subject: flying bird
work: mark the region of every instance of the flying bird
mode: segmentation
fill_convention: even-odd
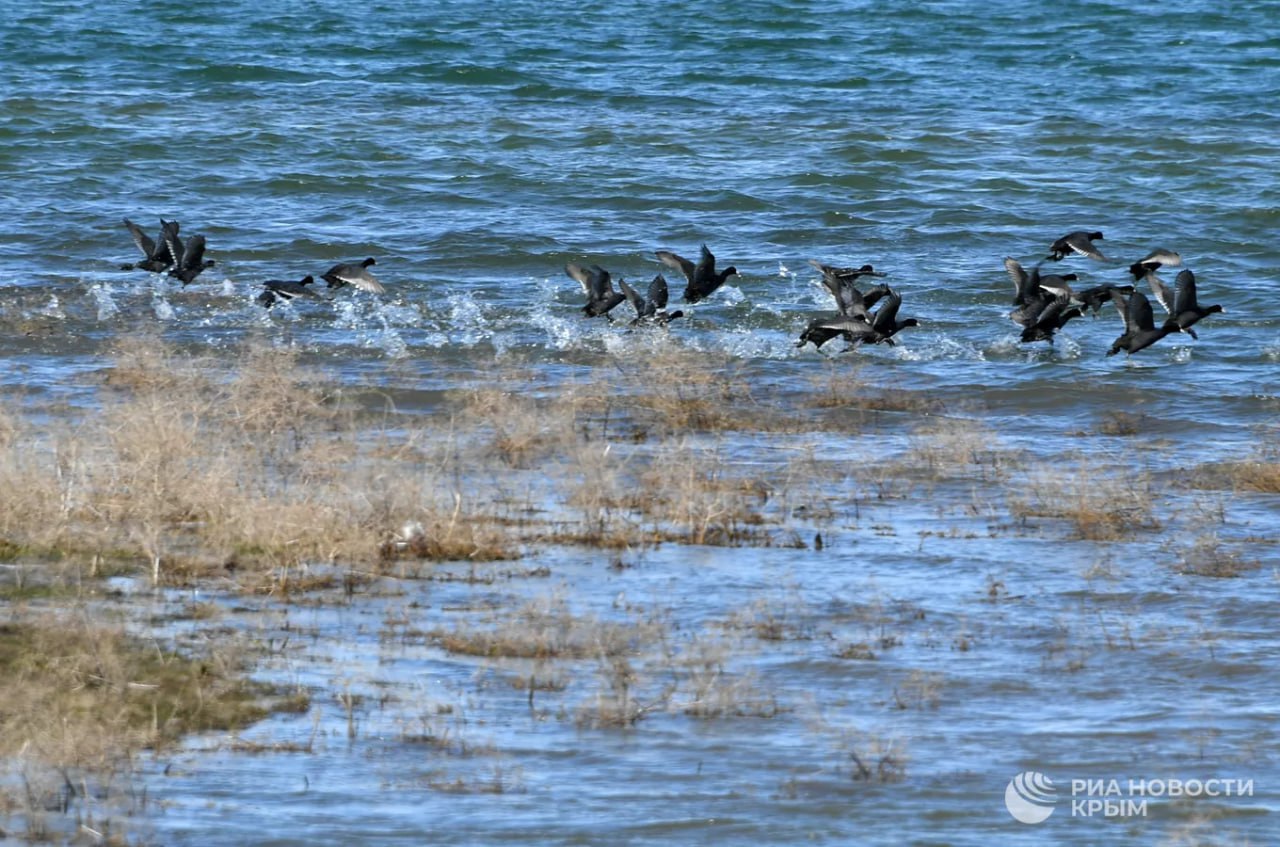
[[[128,229],[137,247],[144,254],[144,259],[139,262],[122,266],[123,270],[138,269],[153,272],[162,272],[173,266],[173,258],[164,234],[171,226],[176,235],[178,222],[167,222],[161,217],[161,232],[158,240],[154,240],[128,218],[124,218],[123,222]]]
[[[716,259],[704,243],[701,247],[700,259],[696,265],[692,262],[668,250],[659,250],[654,253],[662,263],[675,270],[679,270],[685,277],[688,283],[684,293],[684,300],[689,303],[695,303],[705,299],[722,285],[729,276],[739,275],[735,267],[731,266],[721,271],[716,271]]]
[[[308,275],[297,281],[268,280],[263,283],[263,291],[255,300],[269,310],[276,302],[287,302],[299,297],[315,299],[324,299],[315,291],[307,287],[314,283],[313,275]]]
[[[377,294],[383,293],[386,289],[367,268],[377,263],[373,257],[368,257],[360,263],[341,263],[333,266],[321,276],[326,282],[328,288],[339,288],[350,285],[360,290]]]
[[[1103,233],[1099,231],[1086,231],[1082,230],[1069,233],[1056,240],[1051,247],[1051,252],[1047,260],[1060,260],[1069,255],[1080,255],[1100,261],[1109,261],[1093,244],[1093,240],[1103,240]]]
[[[663,274],[658,274],[651,282],[644,297],[624,280],[619,280],[619,284],[625,297],[636,311],[636,317],[631,321],[631,325],[646,324],[665,326],[672,320],[683,316],[683,312],[679,310],[668,313],[666,309],[669,297],[668,284]]]
[[[587,298],[587,303],[581,308],[586,317],[608,316],[609,312],[626,299],[626,294],[614,290],[610,273],[595,263],[587,268],[571,262],[564,265],[567,275],[579,282]]]

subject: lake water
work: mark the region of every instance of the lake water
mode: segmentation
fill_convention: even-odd
[[[1280,12],[1265,2],[880,3],[331,3],[267,0],[201,6],[156,0],[146,4],[29,2],[0,24],[0,166],[8,221],[0,238],[0,386],[5,398],[90,405],[114,340],[149,331],[188,351],[231,351],[254,339],[291,347],[350,385],[382,388],[406,411],[430,412],[438,391],[476,379],[476,363],[514,358],[554,380],[572,380],[608,355],[643,363],[654,340],[578,314],[582,296],[563,264],[597,262],[635,283],[660,272],[656,248],[694,256],[703,242],[741,274],[671,327],[669,344],[741,359],[770,398],[846,360],[876,387],[923,393],[1040,461],[1042,488],[1092,462],[1152,473],[1166,530],[1108,542],[1077,540],[1057,525],[1006,532],[1009,515],[959,509],[964,483],[949,485],[947,506],[920,496],[865,503],[827,528],[828,550],[661,545],[611,569],[609,552],[552,547],[536,551],[489,583],[435,581],[331,609],[241,608],[247,630],[272,639],[301,627],[310,640],[261,671],[320,691],[311,715],[276,719],[248,734],[263,740],[320,738],[310,753],[234,753],[206,738],[142,776],[158,809],[141,829],[160,844],[753,843],[1269,843],[1276,832],[1280,647],[1274,625],[1279,514],[1275,496],[1175,489],[1190,467],[1274,450],[1280,395],[1280,315],[1274,295],[1280,258]],[[579,662],[566,689],[528,696],[502,679],[525,671],[451,655],[412,633],[518,603],[568,602],[575,614],[636,623],[655,616],[705,625],[751,608],[782,609],[787,633],[734,666],[777,697],[727,719],[656,714],[625,730],[581,721],[598,663]],[[1218,314],[1131,357],[1103,355],[1121,330],[1114,308],[1069,323],[1054,346],[1018,344],[1004,256],[1034,265],[1060,234],[1099,229],[1112,264],[1071,257],[1060,264],[1088,285],[1126,282],[1127,264],[1159,246],[1177,250]],[[807,260],[881,268],[921,327],[902,331],[898,345],[843,353],[794,346],[810,315],[832,308]],[[1252,779],[1251,797],[1152,798],[1145,817],[1072,816],[1071,779]],[[156,231],[160,216],[206,236],[214,266],[190,286],[119,266],[138,259],[122,217]],[[341,290],[332,301],[264,309],[253,301],[263,280],[297,278],[374,255],[385,296]],[[906,420],[888,417],[860,436],[830,436],[828,456],[866,463],[909,448]],[[1048,822],[1019,824],[1003,802],[1010,779],[1031,770],[1053,778],[1059,799]],[[1217,580],[1171,567],[1208,535],[1259,569]],[[855,780],[851,750],[866,760],[889,747],[903,754],[895,779]],[[745,462],[784,445],[746,434],[724,448]],[[139,624],[188,596],[140,600]],[[1132,413],[1143,431],[1123,438],[1101,424]],[[838,655],[856,644],[871,644],[873,661]],[[422,734],[458,739],[454,747],[413,743]],[[1196,523],[1208,497],[1220,519]]]

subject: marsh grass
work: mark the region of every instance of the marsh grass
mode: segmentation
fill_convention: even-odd
[[[550,659],[614,658],[634,653],[646,642],[658,636],[661,631],[661,623],[645,621],[622,622],[602,620],[594,616],[575,614],[562,597],[552,596],[529,601],[514,610],[505,610],[491,626],[478,626],[460,623],[449,629],[436,629],[428,634],[431,641],[450,653],[490,658],[545,660]]]
[[[1050,463],[1033,468],[1023,487],[1009,494],[1009,505],[1014,516],[1024,521],[1031,517],[1061,520],[1071,525],[1080,539],[1092,541],[1110,541],[1130,539],[1139,531],[1156,531],[1163,525],[1155,513],[1152,476],[1147,472],[1123,466],[1108,469],[1089,460],[1070,467]]]
[[[1280,494],[1280,461],[1260,456],[1251,461],[1213,463],[1200,466],[1193,475],[1193,483],[1204,488],[1218,488],[1243,492],[1266,494]]]
[[[1173,549],[1177,559],[1174,568],[1178,573],[1215,578],[1230,578],[1242,576],[1246,573],[1260,569],[1262,565],[1260,561],[1248,558],[1225,543],[1215,534],[1200,535],[1189,544],[1178,545]]]
[[[922,419],[914,429],[900,472],[905,476],[914,473],[935,480],[960,479],[990,483],[1005,480],[1016,463],[1015,452],[1004,446],[996,433],[976,419],[936,415]]]
[[[244,657],[228,649],[193,658],[126,635],[122,629],[95,623],[82,613],[18,615],[0,628],[0,755],[20,767],[23,794],[8,798],[27,811],[97,808],[127,801],[134,761],[142,751],[165,748],[186,733],[196,731],[235,731],[259,720],[278,707],[296,708],[296,693],[281,692],[243,677]]]

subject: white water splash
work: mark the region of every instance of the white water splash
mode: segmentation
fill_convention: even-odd
[[[97,321],[104,322],[118,315],[120,310],[114,300],[113,293],[110,287],[102,283],[94,283],[89,288],[89,292],[97,307]]]
[[[175,310],[168,300],[164,292],[160,290],[154,290],[152,297],[152,309],[157,319],[164,321],[174,320],[176,316]]]
[[[545,333],[549,346],[558,350],[564,350],[571,349],[580,337],[580,329],[585,321],[580,319],[572,321],[558,314],[553,314],[545,304],[540,304],[530,315],[530,322],[535,329]]]
[[[465,346],[474,346],[494,334],[485,319],[481,308],[470,291],[448,295],[450,325],[455,328],[454,341]]]
[[[908,329],[902,333],[895,335],[893,339],[896,343],[894,350],[897,358],[904,361],[914,361],[925,362],[942,360],[985,361],[987,356],[984,350],[974,345],[943,335],[931,335],[917,334]],[[1014,352],[1025,348],[1015,344],[1005,352]]]
[[[713,296],[718,297],[725,305],[734,306],[739,304],[746,300],[746,295],[738,287],[725,285],[718,289]]]
[[[60,302],[56,295],[50,295],[50,301],[38,312],[42,316],[60,319],[65,319],[65,315]]]

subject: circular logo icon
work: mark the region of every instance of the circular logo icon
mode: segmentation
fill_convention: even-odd
[[[1048,819],[1054,810],[1057,799],[1057,793],[1050,778],[1040,772],[1029,771],[1020,773],[1009,782],[1005,791],[1005,806],[1015,820],[1027,824],[1038,824]]]

